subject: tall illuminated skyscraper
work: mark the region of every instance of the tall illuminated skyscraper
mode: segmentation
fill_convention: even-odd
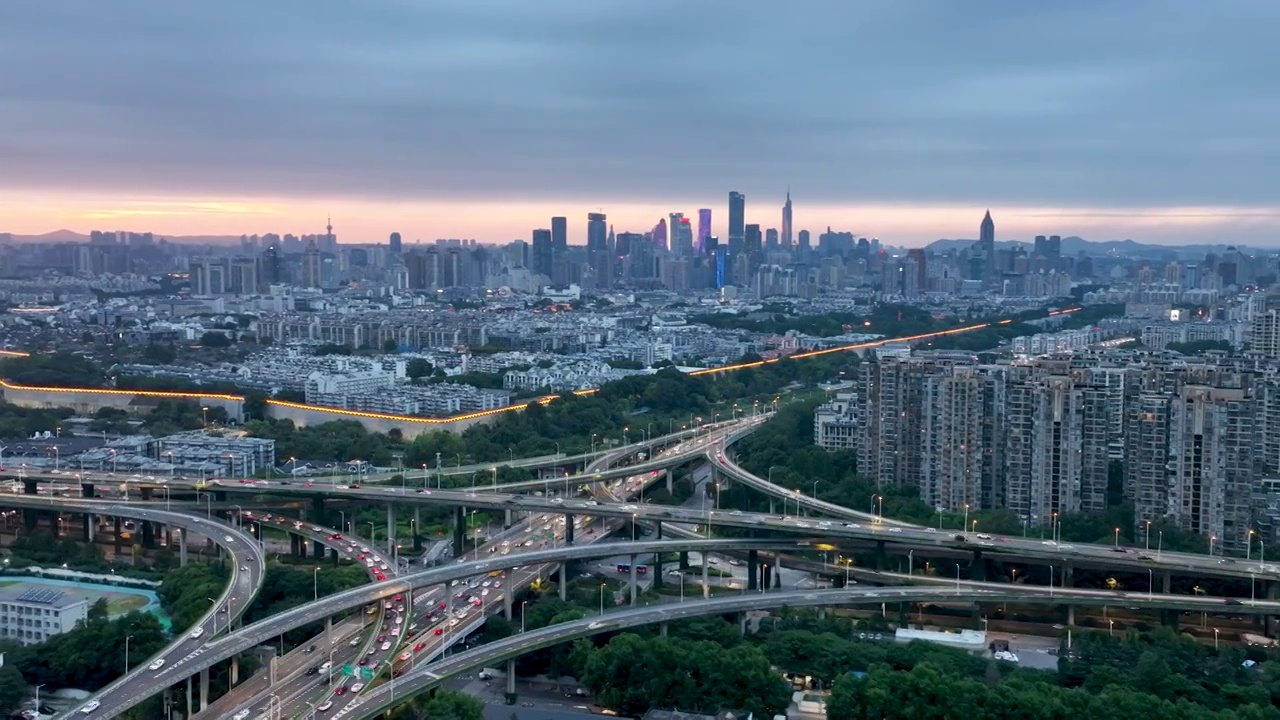
[[[740,192],[730,191],[728,201],[728,246],[732,252],[741,252],[745,236],[745,196]]]
[[[784,249],[789,249],[794,245],[793,231],[792,204],[788,187],[785,203],[782,209],[781,244]]]
[[[704,208],[698,210],[699,218],[697,233],[697,253],[700,255],[706,252],[707,241],[712,235],[711,225],[712,221],[712,210],[708,208]]]

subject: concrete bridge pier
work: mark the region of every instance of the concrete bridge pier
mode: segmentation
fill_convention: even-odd
[[[188,533],[181,529],[176,530],[178,534],[178,538],[179,558],[180,566],[186,566],[188,559]]]
[[[987,579],[986,566],[982,551],[980,550],[973,550],[969,574],[972,581],[985,582]]]
[[[81,482],[81,494],[82,498],[96,498],[96,489],[94,484],[90,482]]]
[[[140,496],[143,501],[149,501],[153,500],[154,488],[148,486],[144,486],[139,488]]]
[[[747,633],[747,614],[744,612],[739,612],[738,615],[740,634],[742,637],[746,637]]]
[[[513,618],[513,609],[512,592],[508,591],[503,592],[503,598],[504,616],[506,620],[511,621]]]
[[[96,523],[96,519],[91,513],[87,513],[82,516],[83,522],[83,540],[91,544],[94,540],[94,534]]]
[[[509,529],[513,524],[513,511],[509,508],[504,511],[504,522],[503,529],[505,530]]]
[[[567,601],[567,562],[563,562],[559,565],[558,572],[558,583],[559,597],[561,601]]]
[[[659,624],[660,637],[668,637],[668,621],[664,621]]]
[[[340,558],[338,550],[335,548],[330,548],[329,551],[328,556],[332,566],[337,567],[339,564],[339,560]]]
[[[506,684],[505,703],[508,705],[513,705],[517,702],[516,683],[515,659],[508,659],[506,667]]]
[[[188,676],[186,680],[186,717],[189,718],[194,715],[193,698],[193,676]]]
[[[311,498],[311,510],[316,522],[319,523],[323,522],[325,509],[325,500],[323,496],[318,495]],[[304,507],[303,518],[305,521],[305,509]]]
[[[885,571],[887,568],[887,554],[885,541],[877,539],[875,548],[874,557],[875,569],[878,571]]]
[[[758,588],[758,576],[759,572],[758,553],[757,549],[748,550],[747,567],[747,578],[748,582],[747,587],[748,591],[756,591]]]
[[[388,556],[393,556],[395,552],[396,534],[396,514],[394,505],[388,503],[386,507],[387,512],[386,516],[387,548],[386,552]]]
[[[678,555],[679,558],[678,563],[678,569],[682,571],[690,568],[688,551],[680,551]]]
[[[323,560],[325,556],[325,548],[324,544],[317,540],[312,540],[312,557],[316,560]]]
[[[710,596],[708,577],[709,559],[707,553],[703,552],[701,555],[702,562],[701,573],[701,583],[703,598],[707,600]]]
[[[567,545],[572,545],[574,541],[574,532],[575,534],[574,522],[575,516],[572,514],[565,514],[565,540]]]
[[[413,507],[412,530],[413,549],[415,553],[421,551],[423,546],[423,538],[421,530],[420,507],[416,505]]]
[[[637,562],[637,556],[633,554],[629,556],[630,566],[629,580],[630,596],[630,604],[634,607],[637,603],[638,597]]]
[[[27,495],[38,495],[38,479],[36,478],[27,477],[23,479],[23,493]]]
[[[118,516],[113,518],[113,549],[115,554],[118,555],[122,552],[123,542],[123,520]]]
[[[208,667],[200,671],[199,690],[199,712],[203,712],[208,707],[209,701],[209,686],[210,672]]]
[[[453,554],[455,558],[461,558],[465,552],[465,545],[466,525],[465,508],[458,506],[454,512],[453,535]]]
[[[231,657],[230,672],[229,689],[235,687],[239,682],[239,668],[238,657]]]
[[[147,521],[140,521],[142,540],[141,544],[144,549],[151,549],[155,547],[155,528],[154,523]]]
[[[655,553],[651,569],[653,573],[652,586],[655,591],[662,587],[663,581],[663,562],[661,553]]]
[[[300,547],[302,540],[300,536],[294,533],[289,533],[290,545],[290,554],[295,557],[300,555]]]

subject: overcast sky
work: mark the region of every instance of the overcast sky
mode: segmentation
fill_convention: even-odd
[[[729,189],[747,193],[748,221],[776,227],[785,188],[792,187],[797,228],[834,226],[908,245],[942,237],[974,237],[983,210],[991,206],[1002,238],[1054,233],[1157,242],[1228,241],[1280,245],[1280,97],[1277,0],[794,0],[790,2],[727,0],[221,0],[204,4],[142,0],[3,0],[0,4],[0,232],[105,227],[170,233],[315,232],[330,211],[342,239],[473,237],[486,242],[525,238],[552,213],[570,216],[571,241],[582,242],[586,212],[601,207],[619,230],[646,230],[665,212],[713,208],[721,235]]]

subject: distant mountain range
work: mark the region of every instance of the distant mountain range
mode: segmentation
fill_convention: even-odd
[[[1204,245],[1169,246],[1139,243],[1131,240],[1089,241],[1077,236],[1065,236],[1060,239],[1062,256],[1074,256],[1082,252],[1091,256],[1109,256],[1131,258],[1201,258],[1210,253],[1222,254],[1230,245]],[[972,239],[941,239],[927,245],[927,249],[932,252],[958,251],[972,246],[977,241]],[[1033,241],[1005,241],[996,243],[997,247],[1033,246]],[[1249,249],[1242,245],[1236,247],[1243,252]]]
[[[21,243],[87,243],[90,239],[89,235],[65,229],[61,229],[38,235],[25,235],[5,233],[0,233],[0,237],[8,242]],[[239,242],[241,236],[225,235],[166,236],[155,234],[156,239],[178,244],[201,244],[224,245]]]

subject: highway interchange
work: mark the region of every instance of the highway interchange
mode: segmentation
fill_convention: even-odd
[[[597,499],[519,495],[502,486],[504,492],[436,489],[406,485],[345,487],[294,482],[263,487],[235,482],[217,486],[230,493],[334,496],[371,503],[436,503],[475,509],[512,510],[528,517],[454,565],[393,577],[388,559],[358,538],[330,539],[338,531],[284,520],[287,529],[329,544],[345,555],[368,547],[377,567],[387,564],[386,579],[309,603],[218,637],[229,617],[238,618],[261,585],[262,554],[257,542],[241,531],[217,521],[185,513],[160,511],[150,504],[15,496],[6,505],[152,520],[211,538],[232,556],[233,579],[219,604],[228,606],[228,614],[215,607],[200,623],[201,636],[179,635],[170,647],[93,697],[100,707],[75,717],[110,718],[175,683],[292,629],[361,607],[399,615],[404,626],[419,625],[417,636],[407,631],[384,650],[371,631],[358,649],[380,665],[397,662],[398,679],[340,697],[332,696],[326,678],[305,675],[309,661],[287,658],[275,686],[234,707],[235,712],[272,710],[282,717],[306,717],[315,707],[329,708],[331,717],[368,717],[390,702],[393,683],[397,698],[430,686],[452,673],[495,662],[570,637],[699,614],[798,604],[844,604],[944,598],[967,600],[1107,604],[1199,610],[1233,604],[1230,612],[1280,614],[1280,605],[1270,601],[1225,601],[1220,598],[1106,592],[883,575],[882,582],[932,582],[936,586],[754,594],[608,613],[608,619],[558,625],[441,659],[444,648],[482,623],[485,612],[502,608],[506,594],[568,560],[681,550],[812,549],[838,541],[884,542],[895,546],[1015,557],[1052,564],[1237,577],[1280,578],[1275,565],[1177,553],[1123,552],[1113,547],[983,535],[911,526],[817,501],[748,474],[724,457],[723,445],[750,431],[759,418],[743,422],[725,423],[695,440],[686,435],[653,459],[610,472],[601,468],[622,458],[627,449],[602,456],[584,473],[567,478],[568,488],[594,483]],[[629,500],[661,470],[705,456],[725,476],[798,506],[795,516],[648,505]],[[677,532],[694,525],[729,526],[787,534],[782,539],[665,540],[593,544],[628,521],[659,523]],[[469,581],[505,571],[505,587],[472,588]],[[562,544],[564,519],[572,515],[577,532],[573,545]],[[564,479],[523,484],[523,489],[551,489]],[[344,644],[334,660],[355,659],[357,649]],[[555,527],[551,539],[532,540],[545,527]],[[830,517],[800,517],[801,506]],[[162,658],[164,662],[153,672],[146,667]]]

